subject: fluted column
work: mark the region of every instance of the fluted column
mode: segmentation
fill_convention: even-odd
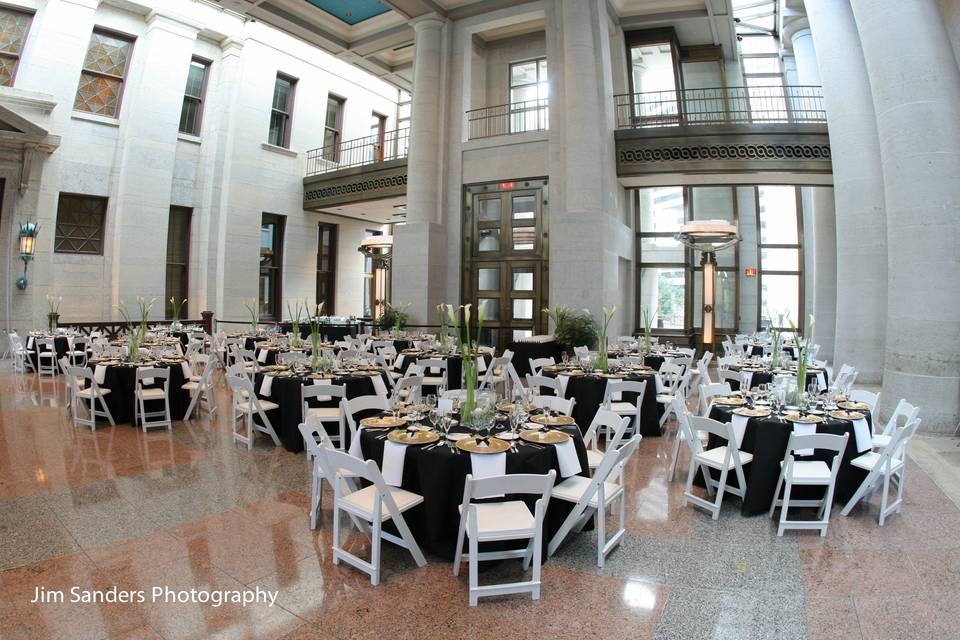
[[[876,121],[870,87],[856,26],[848,0],[817,0],[806,5],[822,83],[829,127],[833,169],[837,248],[836,283],[836,335],[833,361],[837,364],[848,363],[860,369],[860,382],[875,383],[880,381],[883,369],[883,347],[886,336],[887,282],[887,251],[883,175]]]
[[[409,312],[415,324],[435,321],[434,306],[442,302],[446,279],[446,235],[440,203],[441,187],[443,180],[440,158],[443,124],[442,100],[444,95],[442,71],[444,19],[431,15],[414,21],[415,44],[408,167],[406,224],[398,227],[395,233],[391,296],[394,304],[410,304]]]
[[[906,4],[893,0],[851,0],[868,72],[878,130],[886,199],[889,277],[886,346],[883,381],[883,405],[888,410],[901,397],[920,405],[924,430],[953,431],[960,415],[960,286],[958,248],[960,221],[960,74],[936,0],[915,0]]]

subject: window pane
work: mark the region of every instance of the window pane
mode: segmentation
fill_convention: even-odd
[[[693,220],[724,220],[734,222],[734,189],[729,187],[691,187],[690,192],[692,214]]]
[[[539,82],[544,85],[548,82],[547,69],[547,59],[543,59],[539,61]]]
[[[777,53],[778,49],[777,41],[773,37],[767,36],[747,36],[746,34],[740,42],[740,49],[742,54]]]
[[[640,302],[641,308],[645,306],[651,313],[657,312],[653,322],[654,328],[677,329],[684,329],[685,277],[684,268],[641,268],[640,273],[641,282],[640,293]]]
[[[512,212],[514,220],[521,219],[533,219],[535,216],[536,198],[532,195],[526,195],[522,196],[516,196],[512,197]]]
[[[185,94],[192,97],[200,98],[202,94],[206,69],[206,65],[196,61],[192,61],[189,69]]]
[[[18,65],[18,58],[4,56],[0,56],[0,85],[5,86],[12,86],[14,74]]]
[[[131,45],[130,41],[102,33],[94,32],[91,37],[84,63],[84,69],[121,78],[124,76]]]
[[[744,57],[743,62],[744,72],[747,74],[754,74],[758,73],[762,74],[781,73],[779,58],[776,56],[758,57],[756,58]]]
[[[498,196],[493,198],[483,198],[478,200],[479,212],[479,221],[495,221],[499,222],[501,219],[501,200]]]
[[[729,247],[716,253],[717,267],[736,267],[736,253],[738,244],[732,247]],[[696,259],[699,260],[699,255]]]
[[[657,187],[640,189],[640,232],[665,232],[674,233],[679,231],[684,222],[684,203],[682,187]]]
[[[531,337],[533,336],[533,331],[528,329],[514,329],[512,332],[512,340],[516,341]]]
[[[196,134],[200,104],[198,100],[188,97],[184,97],[179,128],[180,133]]]
[[[512,88],[510,92],[510,102],[513,104],[536,100],[538,97],[537,85],[530,85],[516,88]]]
[[[769,324],[765,316],[769,315],[775,318],[782,314],[788,314],[795,324],[800,317],[799,310],[799,291],[800,277],[796,275],[769,275],[761,274],[761,309],[762,325]]]
[[[533,320],[533,299],[513,299],[513,319],[522,320]]]
[[[273,109],[284,112],[289,112],[290,97],[292,92],[292,82],[285,78],[278,76],[275,81],[275,86],[272,107]]]
[[[103,240],[102,236],[107,200],[103,198],[79,195],[61,194],[59,199],[55,232],[55,253],[103,254]]]
[[[85,72],[81,74],[74,109],[111,117],[117,115],[122,84],[121,80],[109,77],[94,75]]]
[[[511,65],[510,72],[510,85],[514,86],[522,84],[531,84],[537,82],[537,61],[528,62]]]
[[[667,91],[672,93],[676,88],[673,58],[671,45],[667,42],[655,44],[635,46],[630,48],[631,71],[633,79],[633,90],[638,93]],[[660,113],[676,113],[676,102],[666,101],[656,110]]]
[[[761,244],[798,244],[796,187],[790,186],[758,186],[759,200],[760,238]]]
[[[799,271],[799,249],[768,249],[766,248],[761,250],[761,268],[765,271]]]
[[[534,291],[534,272],[533,268],[513,268],[513,276],[512,291]]]
[[[478,289],[482,291],[500,291],[500,268],[480,268],[478,271]]]
[[[530,226],[526,227],[513,227],[513,250],[518,251],[532,251],[535,247],[535,227]]]
[[[328,97],[326,112],[326,126],[335,129],[339,129],[342,101],[333,97]]]
[[[642,237],[640,241],[640,262],[649,263],[683,263],[685,259],[685,251],[683,246],[671,237],[659,236],[653,237]]]
[[[715,327],[732,328],[737,326],[736,319],[737,315],[736,300],[736,283],[737,273],[733,271],[716,271]]]
[[[11,10],[4,7],[0,7],[0,51],[16,55],[20,54],[22,49],[24,38],[32,18],[30,14],[23,13]]]
[[[478,305],[485,305],[485,318],[486,318],[492,321],[498,321],[500,312],[500,302],[499,298],[478,298]]]
[[[500,250],[500,229],[483,229],[478,232],[479,238],[477,250],[481,252],[492,252]]]
[[[268,143],[277,146],[286,146],[286,134],[287,114],[275,111],[271,113],[269,136]]]

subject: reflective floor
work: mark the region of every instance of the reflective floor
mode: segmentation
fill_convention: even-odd
[[[542,600],[511,595],[483,600],[478,608],[467,607],[467,576],[453,577],[449,558],[428,557],[428,566],[418,569],[405,551],[384,545],[384,582],[376,588],[359,571],[330,563],[331,511],[326,501],[318,530],[308,527],[309,474],[304,455],[276,449],[263,437],[252,452],[232,444],[225,416],[226,394],[220,390],[220,418],[175,423],[172,432],[143,433],[128,425],[90,430],[75,428],[64,414],[61,382],[13,374],[3,362],[0,385],[0,638],[259,638],[574,638],[955,638],[960,583],[960,510],[913,461],[909,465],[904,512],[878,528],[876,501],[844,518],[836,508],[827,537],[793,531],[778,539],[771,519],[740,517],[737,498],[730,498],[718,522],[681,504],[682,484],[667,481],[670,439],[645,439],[628,469],[628,533],[603,570],[596,569],[594,535],[583,532],[544,565]],[[71,602],[71,590],[151,591],[154,587],[177,590],[278,590],[277,603],[211,605],[188,602]],[[486,570],[480,582],[520,575],[519,563],[506,562]],[[38,589],[65,592],[64,603],[32,603]],[[365,540],[354,534],[349,542],[357,552],[365,551]]]

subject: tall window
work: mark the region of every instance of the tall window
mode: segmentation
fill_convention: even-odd
[[[77,92],[74,109],[115,118],[119,113],[126,71],[133,45],[132,38],[109,32],[94,29],[89,43]]]
[[[788,317],[798,326],[803,326],[802,285],[802,224],[799,187],[791,186],[756,186],[758,218],[760,289],[759,326],[769,327],[772,319],[773,324],[780,324],[779,319]],[[781,323],[788,329],[789,323],[785,320]]]
[[[191,135],[199,135],[201,124],[207,74],[209,63],[195,58],[190,65],[184,95],[179,128],[179,132]]]
[[[548,82],[546,57],[523,62],[514,63],[509,66],[510,100],[510,129],[511,133],[544,130],[548,128],[547,120],[549,87]]]
[[[166,260],[165,303],[166,319],[173,319],[173,309],[170,299],[181,301],[188,297],[189,250],[192,209],[187,207],[171,206],[169,214]],[[181,319],[189,316],[188,302],[181,308]]]
[[[395,157],[403,157],[407,155],[408,138],[405,131],[410,127],[412,97],[410,93],[403,90],[398,90],[397,117],[397,127],[398,133],[395,140],[397,147]]]
[[[259,253],[260,263],[259,297],[260,317],[266,320],[278,320],[281,316],[281,299],[283,256],[283,239],[285,223],[285,217],[273,214],[263,213],[262,218]]]
[[[296,79],[278,73],[275,82],[269,130],[268,143],[279,147],[288,148],[290,144],[290,134]]]
[[[657,29],[626,33],[630,68],[630,87],[633,95],[631,119],[634,126],[664,126],[678,124],[680,120],[680,104],[678,92],[681,88],[679,68],[679,47],[673,29]]]
[[[723,333],[735,333],[738,322],[738,283],[739,245],[735,245],[715,253],[717,262],[714,292],[714,321],[716,330]],[[690,220],[724,220],[739,228],[739,222],[735,187],[725,186],[700,186],[688,188],[689,216]],[[702,267],[700,263],[702,254],[696,252],[691,255],[691,268],[693,273],[692,304],[691,309],[692,325],[696,330],[702,327],[703,308],[702,297],[703,290]]]
[[[101,197],[61,193],[59,198],[55,234],[55,253],[103,254],[103,237],[107,203],[107,199]]]
[[[384,151],[386,120],[386,116],[373,112],[371,116],[370,137],[373,144],[370,145],[370,155],[369,160],[372,162],[382,162],[384,158]]]
[[[32,14],[19,11],[6,7],[0,7],[0,86],[12,86],[14,81],[23,47],[32,18]]]
[[[316,287],[316,303],[324,302],[324,314],[333,315],[335,311],[336,252],[337,248],[337,225],[325,223],[318,223],[318,241]]]
[[[686,251],[680,243],[673,239],[674,234],[679,231],[685,220],[685,192],[683,187],[658,187],[638,190],[639,234],[639,292],[637,310],[637,325],[642,326],[641,311],[645,308],[651,316],[653,329],[681,330],[685,328],[685,312],[687,281],[687,266]]]
[[[344,100],[333,95],[329,95],[327,100],[323,147],[323,158],[332,162],[339,162],[339,145],[341,141],[341,134],[344,104]]]

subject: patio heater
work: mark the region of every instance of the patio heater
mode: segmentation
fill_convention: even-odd
[[[380,235],[365,238],[357,250],[372,261],[373,295],[375,303],[372,310],[374,325],[382,313],[382,304],[387,299],[387,279],[392,257],[393,239],[392,235]],[[381,304],[375,304],[379,300]]]

